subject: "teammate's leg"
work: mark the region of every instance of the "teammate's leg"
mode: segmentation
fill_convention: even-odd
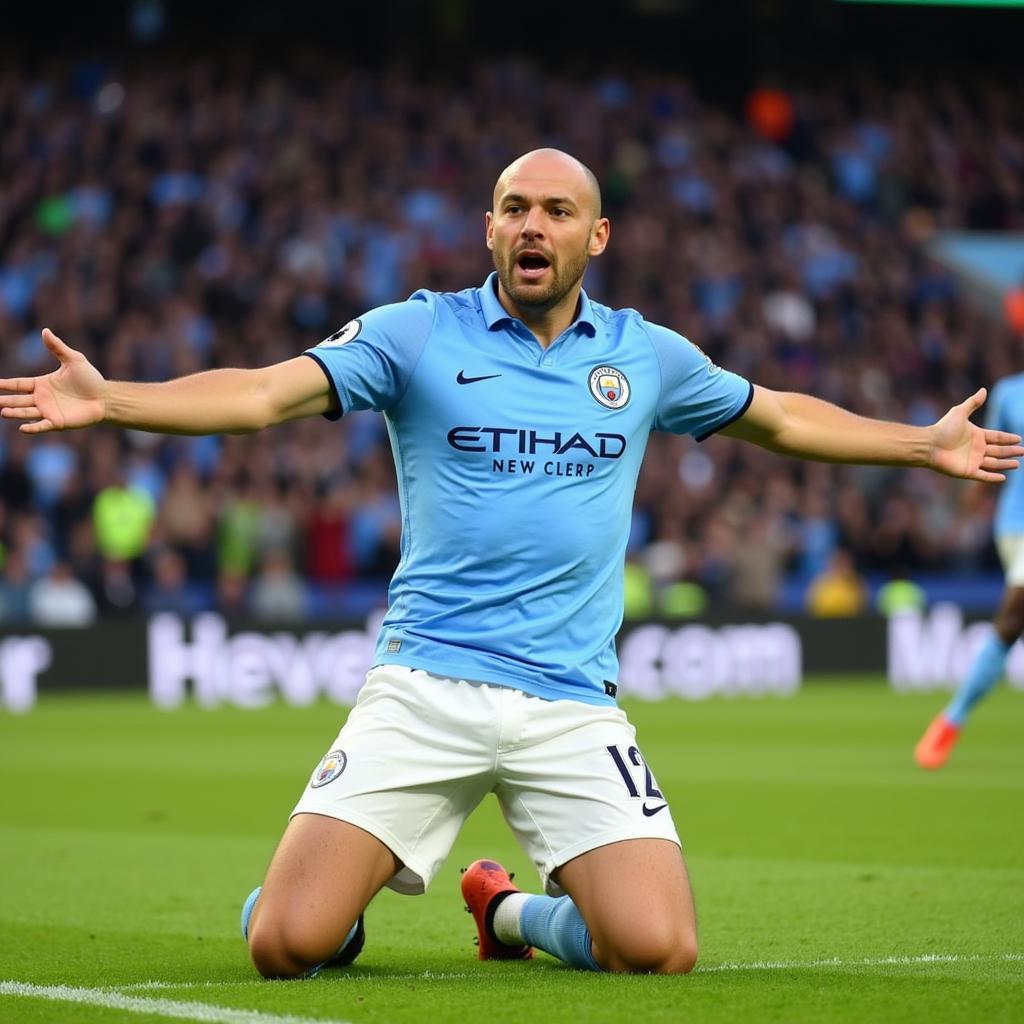
[[[946,708],[933,720],[915,748],[915,758],[922,767],[933,769],[941,767],[948,758],[973,708],[990,692],[1002,675],[1009,650],[1024,631],[1024,586],[1011,585],[1007,587],[995,620],[995,630],[978,652],[966,676]]]
[[[642,973],[685,973],[692,969],[697,959],[696,921],[692,896],[681,852],[675,843],[658,839],[637,839],[608,844],[573,859],[555,873],[555,881],[570,895],[555,897],[519,893],[502,867],[494,861],[476,861],[463,875],[462,892],[478,926],[481,958],[528,959],[533,945],[575,967],[588,970]]]
[[[350,935],[360,915],[373,897],[403,866],[380,840],[352,824],[319,814],[301,813],[292,818],[275,853],[248,922],[247,935],[251,957],[259,973],[268,978],[296,978],[335,956]]]

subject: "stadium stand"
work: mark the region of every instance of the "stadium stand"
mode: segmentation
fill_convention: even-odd
[[[807,390],[866,415],[923,423],[1020,363],[1022,337],[1007,319],[978,312],[954,272],[929,257],[929,246],[964,232],[1024,231],[1024,127],[1021,85],[983,77],[955,89],[940,79],[895,81],[865,72],[841,85],[793,81],[777,86],[783,109],[702,92],[678,70],[562,70],[511,55],[469,63],[460,78],[395,64],[371,69],[304,52],[301,65],[276,67],[240,50],[176,60],[52,56],[45,62],[5,61],[0,70],[0,329],[8,372],[30,374],[49,369],[38,331],[48,324],[116,378],[157,379],[214,366],[266,364],[298,353],[369,307],[403,298],[418,287],[457,289],[481,282],[489,268],[481,231],[496,168],[536,144],[565,147],[598,171],[614,233],[609,251],[588,270],[587,287],[609,306],[633,306],[688,335],[718,362],[770,387]],[[0,620],[14,623],[30,615],[25,589],[59,564],[88,586],[101,610],[168,606],[241,611],[256,580],[261,604],[315,617],[359,615],[379,603],[397,556],[399,515],[386,434],[378,416],[358,414],[334,423],[304,421],[260,437],[158,438],[146,435],[61,435],[29,446],[11,430],[0,436]],[[984,507],[962,511],[957,483],[925,473],[799,465],[716,436],[702,445],[659,434],[652,441],[637,491],[629,556],[664,584],[694,583],[720,606],[803,608],[808,582],[843,548],[875,592],[899,568],[928,592],[990,605],[1001,586]],[[120,475],[141,508],[157,508],[141,551],[104,551],[103,510]]]

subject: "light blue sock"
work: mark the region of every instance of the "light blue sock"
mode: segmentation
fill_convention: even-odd
[[[249,895],[244,902],[241,914],[241,931],[243,939],[248,940],[248,926],[255,903],[261,891],[262,887],[258,885]]]
[[[249,894],[244,903],[241,913],[241,932],[244,940],[248,941],[248,928],[253,908],[262,889],[259,885]],[[359,921],[357,919],[344,941],[334,955],[335,956],[342,952],[354,936],[358,928]],[[305,977],[314,977],[328,961],[324,962],[312,968],[306,973]]]
[[[557,898],[542,896],[531,896],[523,907],[520,920],[520,931],[525,942],[545,951],[574,967],[599,972],[603,970],[593,957],[590,933],[577,908],[568,896]]]
[[[958,726],[963,726],[973,706],[989,692],[1002,675],[1009,648],[994,631],[978,652],[965,679],[960,685],[944,713],[947,719]]]

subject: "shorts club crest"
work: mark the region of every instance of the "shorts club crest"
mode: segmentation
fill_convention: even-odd
[[[344,751],[338,749],[332,751],[325,755],[314,772],[310,782],[312,788],[320,788],[333,781],[343,773],[347,765],[347,756]]]

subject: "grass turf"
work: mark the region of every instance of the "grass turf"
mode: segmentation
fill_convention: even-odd
[[[479,963],[457,891],[458,867],[479,856],[498,856],[529,887],[536,877],[489,798],[470,820],[429,894],[412,900],[384,891],[367,912],[368,946],[355,966],[308,982],[267,983],[256,980],[236,927],[240,903],[261,877],[294,800],[345,714],[333,706],[158,713],[139,695],[48,696],[27,716],[0,715],[0,981],[110,989],[137,999],[169,1000],[186,1019],[202,1019],[203,1006],[338,1022],[563,1021],[928,1021],[1018,1021],[1024,1004],[1024,695],[1003,689],[979,709],[947,769],[924,774],[911,762],[911,748],[942,698],[893,694],[876,679],[809,684],[793,699],[625,702],[682,835],[698,905],[702,951],[697,973],[674,978],[591,975],[569,970],[541,953],[532,964]],[[165,1021],[169,1011],[154,1014],[0,994],[0,1023]]]

